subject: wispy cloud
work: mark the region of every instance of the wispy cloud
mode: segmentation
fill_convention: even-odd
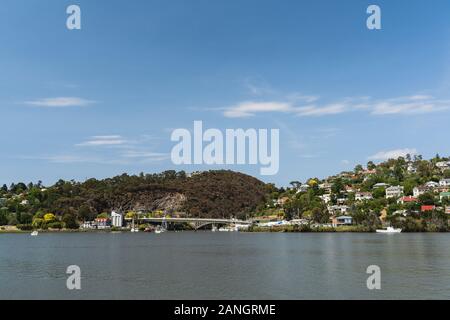
[[[90,105],[96,103],[95,101],[85,99],[77,97],[56,97],[54,98],[46,98],[27,101],[23,102],[26,104],[32,106],[42,107],[55,108],[78,107],[82,107]]]
[[[382,161],[392,159],[396,159],[400,157],[404,157],[408,154],[413,155],[417,155],[418,153],[416,149],[414,148],[405,148],[403,149],[398,149],[385,151],[381,151],[373,155],[368,157],[369,160],[380,160]]]
[[[294,111],[293,106],[288,103],[284,102],[260,102],[246,101],[248,102],[243,102],[229,108],[224,111],[224,115],[229,118],[250,117],[256,115],[257,113],[268,112],[278,112],[289,113]]]
[[[170,158],[170,153],[154,152],[158,145],[158,137],[151,135],[141,135],[132,139],[116,134],[110,134],[106,135],[98,135],[92,136],[80,143],[73,145],[74,148],[66,150],[64,152],[53,154],[18,156],[14,157],[23,160],[39,160],[59,164],[75,164],[79,163],[113,165],[141,165],[160,162]]]
[[[372,114],[375,115],[400,114],[422,114],[447,110],[450,108],[450,100],[442,100],[436,99],[430,96],[418,95],[413,96],[397,98],[393,99],[389,99],[384,101],[376,102],[372,107]]]
[[[169,155],[170,154],[164,153],[159,153],[140,150],[128,150],[120,154],[123,158],[134,159],[144,159],[157,161],[164,160],[168,159]]]
[[[283,101],[245,101],[222,109],[224,117],[235,118],[253,117],[261,113],[279,113],[290,114],[301,117],[315,117],[340,114],[358,111],[365,111],[372,115],[395,115],[393,114],[407,115],[422,114],[442,111],[450,109],[450,100],[437,99],[431,96],[421,95],[376,100],[369,97],[365,97],[347,98],[339,101],[328,103],[319,103],[319,97],[300,95],[295,96],[290,95]]]
[[[76,146],[81,147],[86,147],[107,146],[112,146],[123,145],[128,142],[122,136],[118,135],[108,135],[104,136],[94,136],[89,139],[89,140],[76,144]]]

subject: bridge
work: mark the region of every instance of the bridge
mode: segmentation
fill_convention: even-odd
[[[136,220],[144,222],[155,223],[186,223],[191,225],[195,230],[199,229],[208,225],[228,225],[232,224],[243,225],[251,225],[252,223],[251,221],[247,221],[235,219],[225,219],[203,218],[177,218],[167,217],[163,218],[149,217],[138,217]],[[126,218],[127,221],[132,221],[132,218]]]

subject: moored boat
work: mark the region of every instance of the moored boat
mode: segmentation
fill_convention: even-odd
[[[388,227],[385,229],[377,229],[376,232],[379,233],[401,233],[402,229],[398,228],[397,229],[392,227]]]

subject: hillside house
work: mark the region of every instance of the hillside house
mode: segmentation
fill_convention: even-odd
[[[439,187],[439,183],[434,181],[429,181],[425,183],[425,187],[431,188],[435,188]]]
[[[418,199],[412,196],[404,196],[399,199],[398,199],[397,203],[403,204],[408,203],[415,203],[419,200]]]
[[[417,186],[419,187],[414,187],[413,190],[413,196],[417,198],[421,195],[426,193],[430,191],[429,188],[428,188],[424,186]]]
[[[355,195],[355,200],[358,201],[370,200],[374,198],[370,192],[357,192]]]
[[[404,187],[402,186],[392,186],[386,189],[386,198],[397,198],[402,196],[404,191]]]

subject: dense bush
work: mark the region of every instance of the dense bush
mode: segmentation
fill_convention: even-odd
[[[33,226],[30,224],[18,224],[16,227],[21,230],[24,231],[29,231],[33,230]]]

